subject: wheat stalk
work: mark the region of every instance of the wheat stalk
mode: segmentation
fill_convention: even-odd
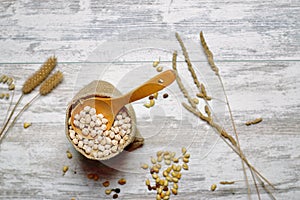
[[[41,68],[28,78],[25,82],[22,89],[23,94],[28,94],[44,81],[55,67],[57,64],[57,58],[53,56],[53,57],[48,58],[46,62],[41,66]]]
[[[10,121],[17,107],[21,101],[24,95],[31,93],[36,87],[44,81],[55,67],[57,64],[57,60],[55,56],[48,58],[46,62],[40,67],[38,71],[37,71],[27,79],[23,85],[22,92],[22,93],[16,103],[11,112],[9,116],[1,130],[0,135],[0,142],[5,135],[4,132]]]
[[[6,131],[6,132],[14,125],[16,121],[24,111],[26,111],[32,103],[42,95],[43,96],[45,96],[51,92],[61,83],[63,79],[63,75],[62,72],[58,71],[52,75],[42,83],[39,93],[38,93],[26,104],[23,107],[14,118],[12,122],[8,127]]]
[[[218,78],[221,83],[224,94],[226,98],[226,103],[228,108],[234,131],[236,138],[236,140],[224,130],[221,126],[214,122],[208,104],[208,100],[212,99],[208,97],[204,85],[198,81],[195,72],[191,63],[186,49],[179,35],[176,32],[176,37],[180,45],[184,55],[187,65],[195,84],[200,91],[199,95],[196,96],[203,98],[206,104],[205,109],[206,115],[199,111],[197,107],[191,103],[189,99],[191,98],[187,91],[182,83],[177,71],[176,62],[177,52],[174,52],[172,62],[173,68],[177,75],[176,79],[180,89],[184,95],[184,97],[188,99],[188,102],[192,105],[190,106],[185,103],[181,103],[187,110],[191,112],[202,120],[207,122],[210,126],[216,130],[223,140],[241,159],[246,183],[248,190],[248,198],[251,199],[250,192],[250,188],[245,168],[244,163],[249,167],[254,183],[257,193],[259,200],[260,196],[254,173],[260,182],[263,183],[262,179],[267,183],[274,188],[274,186],[263,176],[249,163],[242,151],[239,144],[238,136],[232,114],[228,99],[226,94],[224,85],[221,78],[219,74],[219,70],[215,64],[213,59],[213,55],[209,49],[206,43],[201,31],[200,36],[201,42],[211,68],[215,73],[218,77]],[[276,199],[266,187],[263,187],[268,193],[272,199]]]

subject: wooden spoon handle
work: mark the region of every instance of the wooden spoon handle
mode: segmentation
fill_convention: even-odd
[[[127,99],[127,103],[130,103],[148,96],[163,89],[169,85],[175,80],[176,76],[175,72],[172,70],[167,70],[155,76],[149,80],[133,90],[127,94],[123,96],[125,100],[126,99]]]

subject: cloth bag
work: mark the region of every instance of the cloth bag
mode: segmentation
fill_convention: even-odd
[[[75,144],[72,141],[69,134],[70,119],[72,110],[82,99],[86,99],[93,98],[96,96],[103,97],[116,97],[122,95],[120,91],[116,89],[113,85],[105,81],[95,80],[83,88],[74,96],[72,100],[68,105],[66,111],[65,128],[65,132],[68,139],[75,149],[83,155],[89,159],[96,160],[106,160],[111,158],[121,153],[125,148],[127,151],[131,151],[143,145],[144,140],[140,134],[136,126],[136,116],[133,108],[129,103],[125,107],[131,119],[131,125],[132,123],[131,132],[129,135],[129,138],[125,143],[123,147],[115,153],[112,153],[105,157],[97,158],[93,157],[91,154],[87,154],[84,150],[80,148]]]

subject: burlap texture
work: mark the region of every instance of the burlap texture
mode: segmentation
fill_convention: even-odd
[[[74,96],[72,100],[68,105],[66,111],[65,128],[65,132],[68,139],[77,151],[86,157],[90,159],[97,160],[106,160],[111,158],[117,155],[122,152],[125,148],[126,150],[131,151],[143,145],[144,140],[141,136],[136,126],[136,116],[132,106],[129,104],[125,106],[130,117],[132,121],[132,129],[128,139],[124,145],[124,147],[122,150],[115,153],[113,153],[106,157],[99,158],[95,158],[90,155],[85,153],[85,151],[81,149],[74,144],[69,136],[69,124],[68,124],[72,109],[74,107],[79,103],[81,99],[85,99],[92,98],[96,96],[105,97],[116,97],[122,95],[120,91],[116,89],[113,85],[105,81],[95,80],[83,88]]]

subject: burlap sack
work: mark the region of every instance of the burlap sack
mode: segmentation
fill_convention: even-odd
[[[125,106],[130,117],[132,121],[132,129],[128,139],[121,150],[114,153],[110,154],[106,157],[96,158],[90,155],[85,153],[85,151],[80,148],[72,142],[72,140],[69,135],[69,119],[71,116],[71,112],[75,105],[79,103],[81,99],[85,99],[92,98],[95,96],[106,97],[113,97],[122,96],[121,92],[116,89],[113,85],[107,82],[103,81],[92,81],[92,82],[79,91],[73,98],[71,102],[68,105],[66,111],[65,128],[65,132],[68,139],[75,149],[87,158],[95,160],[106,160],[111,158],[117,155],[122,152],[124,148],[129,151],[131,151],[143,145],[144,140],[141,136],[136,126],[136,118],[135,113],[132,106],[129,104]]]

